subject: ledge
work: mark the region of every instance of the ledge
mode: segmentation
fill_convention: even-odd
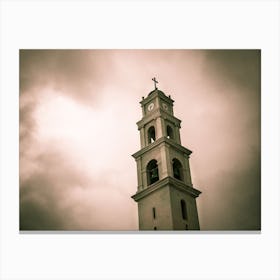
[[[135,195],[131,196],[131,198],[132,198],[137,202],[153,192],[157,191],[159,189],[167,185],[170,187],[173,187],[177,189],[190,195],[195,198],[199,196],[201,193],[200,191],[194,188],[187,185],[181,181],[169,176],[161,180],[154,183],[143,190],[137,192]]]
[[[170,121],[171,122],[173,122],[180,128],[181,120],[177,118],[173,115],[170,113],[165,111],[161,108],[157,108],[152,112],[147,113],[141,120],[136,123],[138,127],[138,131],[139,130],[146,124],[157,118],[161,117]]]
[[[152,143],[138,151],[132,155],[135,159],[136,159],[145,153],[153,149],[163,143],[170,145],[170,146],[179,151],[189,156],[192,152],[192,151],[188,149],[168,138],[164,136]]]

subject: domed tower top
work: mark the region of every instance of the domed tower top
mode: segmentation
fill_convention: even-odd
[[[142,113],[143,117],[148,116],[149,116],[153,113],[162,111],[167,114],[169,114],[173,116],[173,104],[174,100],[171,99],[170,95],[168,96],[162,91],[158,89],[156,85],[158,82],[155,78],[151,79],[154,81],[155,85],[155,89],[150,92],[146,98],[142,96],[142,100],[140,103],[142,107]]]
[[[155,92],[160,93],[165,95],[164,92],[163,92],[160,90],[156,88],[156,89],[152,91],[147,95],[149,96]]]
[[[155,92],[157,92],[165,95],[162,91],[158,90],[157,85],[156,85],[158,82],[155,77],[151,80],[155,82],[154,83],[155,89],[148,94],[148,96]]]

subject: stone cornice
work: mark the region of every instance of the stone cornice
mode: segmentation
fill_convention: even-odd
[[[191,196],[195,198],[198,197],[201,193],[202,192],[194,188],[187,185],[181,181],[175,178],[171,177],[170,176],[171,185],[175,188],[182,191],[187,193],[191,195]]]
[[[138,127],[138,131],[139,130],[143,127],[144,127],[144,125],[152,121],[153,120],[157,119],[161,115],[160,108],[155,109],[152,113],[150,113],[146,114],[141,120],[136,123]]]
[[[134,195],[131,197],[137,202],[148,195],[156,191],[161,188],[166,186],[173,187],[177,189],[190,195],[195,198],[199,196],[201,193],[200,191],[194,188],[187,185],[181,181],[169,176],[161,180],[154,183],[143,190],[139,191]]]
[[[181,120],[175,117],[169,113],[160,108],[157,108],[151,113],[146,114],[141,120],[136,123],[138,127],[138,131],[139,130],[146,124],[160,117],[161,117],[166,120],[166,119],[170,121],[175,123],[176,126],[180,127]]]
[[[135,159],[136,159],[141,156],[145,153],[157,147],[163,143],[170,146],[179,151],[187,155],[188,157],[192,152],[192,151],[178,144],[172,140],[167,138],[168,137],[161,137],[161,138],[152,143],[138,151],[132,155]]]
[[[160,108],[161,117],[166,120],[168,120],[175,123],[175,125],[179,127],[180,129],[181,120],[177,118],[173,115],[165,111]]]

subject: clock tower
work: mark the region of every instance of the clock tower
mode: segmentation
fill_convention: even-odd
[[[139,227],[140,230],[199,230],[199,221],[196,203],[196,199],[201,192],[193,187],[191,177],[189,163],[189,157],[192,152],[181,145],[180,132],[180,120],[174,116],[173,109],[174,100],[167,96],[155,86],[157,82],[154,77],[155,89],[146,96],[140,103],[142,108],[142,119],[137,124],[140,136],[141,149],[133,154],[137,164],[137,173],[138,185],[136,194],[131,197],[138,203]]]

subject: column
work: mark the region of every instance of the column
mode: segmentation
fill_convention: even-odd
[[[136,159],[137,167],[137,171],[138,187],[138,191],[141,191],[143,188],[142,172],[141,159],[141,157],[140,157]]]
[[[156,139],[158,139],[162,137],[163,137],[163,129],[162,118],[160,117],[159,116],[156,120]]]
[[[141,148],[145,147],[145,133],[144,128],[143,126],[140,130],[140,138]]]
[[[185,181],[188,186],[192,186],[191,174],[190,172],[189,157],[188,155],[184,155],[185,167],[186,165],[185,172],[186,177]]]

